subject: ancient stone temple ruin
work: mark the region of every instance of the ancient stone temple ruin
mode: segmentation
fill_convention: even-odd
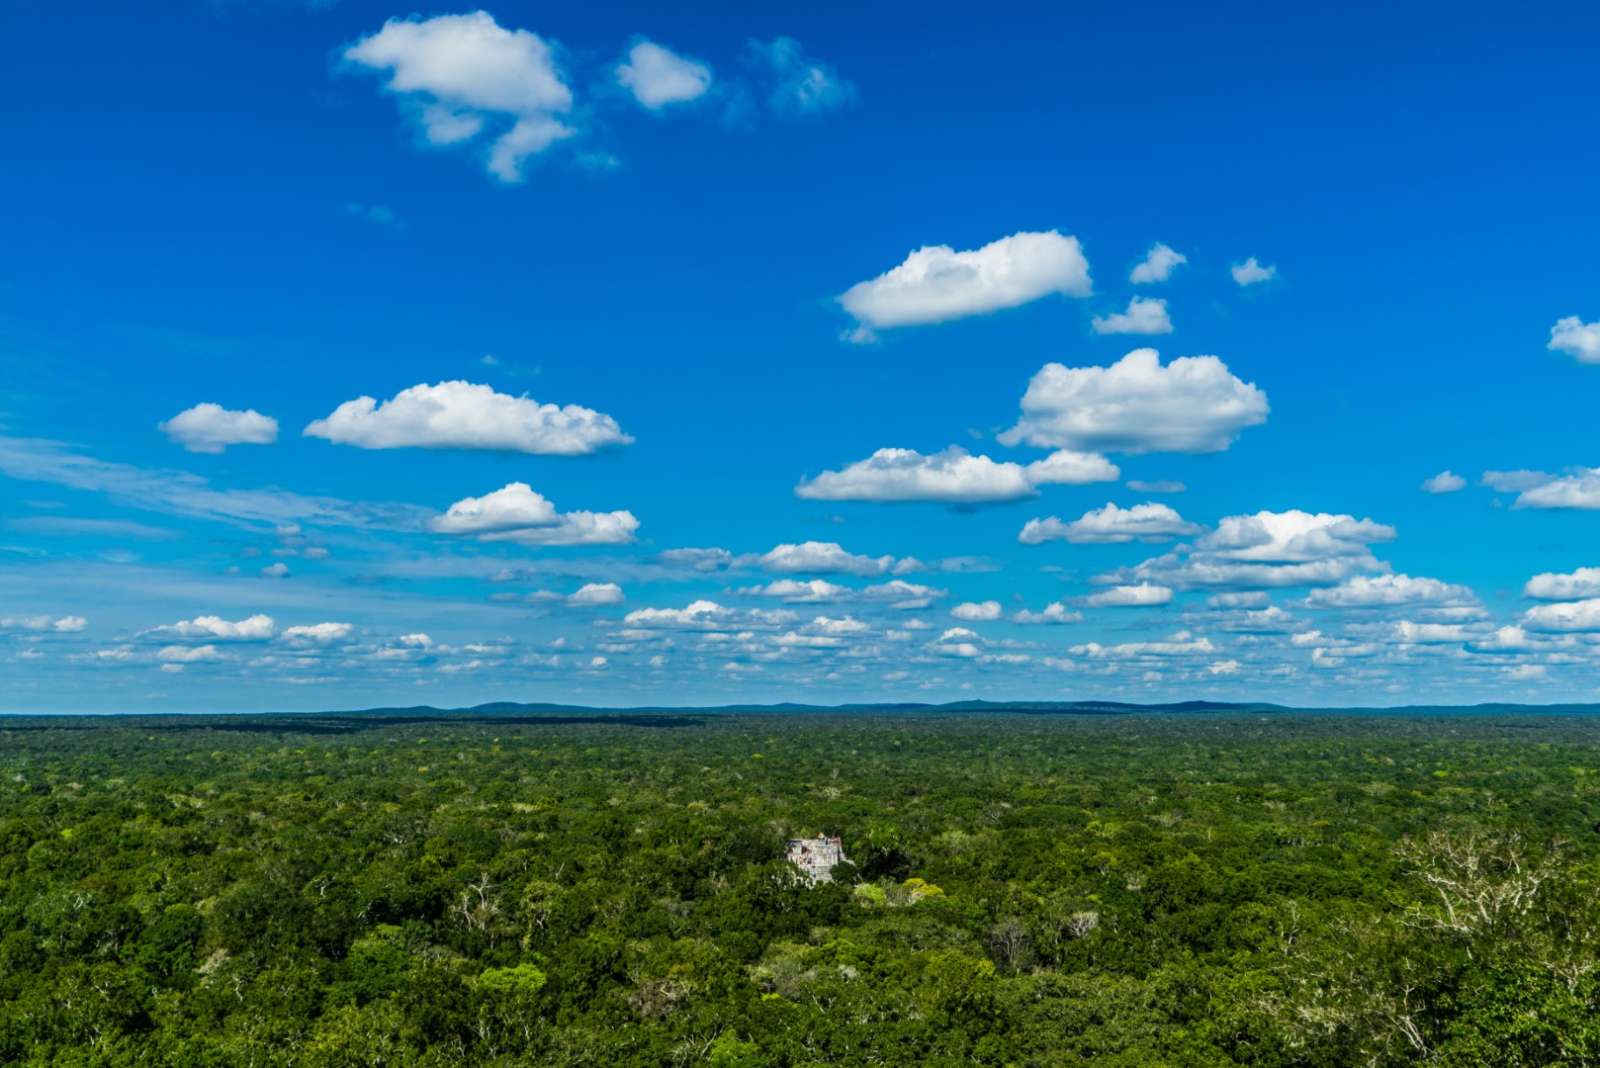
[[[792,839],[787,842],[787,860],[799,869],[806,881],[812,885],[832,881],[832,867],[847,860],[839,836]]]

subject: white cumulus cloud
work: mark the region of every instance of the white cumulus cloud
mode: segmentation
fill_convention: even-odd
[[[968,628],[962,627],[948,628],[935,640],[927,644],[930,650],[940,655],[966,659],[974,659],[983,655],[979,644],[984,640],[980,635]]]
[[[746,587],[737,591],[745,595],[779,598],[788,603],[826,603],[850,598],[856,592],[847,587],[821,579],[800,580],[790,579],[780,579],[761,586]]]
[[[1570,573],[1543,573],[1535,575],[1524,585],[1524,595],[1539,600],[1576,600],[1600,597],[1600,567],[1581,567]]]
[[[1394,624],[1393,636],[1396,641],[1405,644],[1452,644],[1469,640],[1473,635],[1460,624],[1424,623],[1403,620]]]
[[[525,483],[513,482],[498,490],[476,498],[469,497],[453,503],[446,513],[434,519],[430,525],[435,532],[454,534],[479,534],[535,526],[550,526],[559,522],[559,515],[553,503]]]
[[[590,454],[604,447],[633,443],[611,416],[581,406],[542,404],[528,397],[498,393],[490,387],[459,380],[413,386],[381,403],[366,395],[340,404],[328,417],[309,423],[304,434],[366,449],[385,449],[411,447],[492,450],[567,456]]]
[[[1492,652],[1529,650],[1536,644],[1523,627],[1512,625],[1499,627],[1489,636],[1475,640],[1472,644],[1474,649]]]
[[[656,627],[690,629],[712,629],[720,625],[722,620],[730,615],[731,611],[718,603],[702,599],[693,602],[681,609],[667,608],[642,608],[628,613],[624,618],[625,624],[631,627]]]
[[[608,582],[603,583],[587,583],[566,598],[566,603],[575,606],[605,606],[619,604],[625,600],[625,594],[619,584]]]
[[[599,513],[586,511],[559,513],[552,503],[525,483],[514,482],[481,497],[469,497],[453,503],[446,512],[430,520],[430,528],[437,533],[476,536],[483,541],[508,541],[529,545],[563,546],[630,543],[641,525],[631,512],[621,511]]]
[[[0,630],[15,630],[38,631],[61,633],[76,633],[85,629],[89,623],[85,617],[70,615],[55,617],[41,615],[25,617],[0,617]]]
[[[1402,574],[1355,575],[1335,587],[1312,590],[1307,598],[1309,604],[1323,607],[1354,608],[1423,604],[1447,604],[1473,601],[1472,591],[1467,587],[1425,577],[1414,577]]]
[[[1083,602],[1090,607],[1146,607],[1163,605],[1172,602],[1173,590],[1168,587],[1147,583],[1114,586],[1086,597]]]
[[[1145,641],[1124,643],[1108,646],[1095,642],[1072,646],[1069,651],[1073,654],[1098,659],[1131,659],[1198,656],[1219,652],[1218,646],[1207,638],[1180,631],[1164,641]]]
[[[1552,351],[1563,352],[1584,363],[1600,363],[1600,321],[1586,323],[1576,316],[1569,316],[1561,319],[1552,327],[1547,348]]]
[[[1263,608],[1224,614],[1221,625],[1231,632],[1249,634],[1277,634],[1292,633],[1303,628],[1300,621],[1276,605],[1270,605]]]
[[[492,125],[500,131],[486,153],[486,168],[498,179],[512,184],[522,180],[525,160],[576,132],[562,117],[572,109],[573,95],[558,67],[551,43],[526,30],[503,28],[484,10],[471,13],[430,18],[391,19],[376,33],[360,39],[343,52],[346,62],[390,75],[385,88],[400,97],[403,109],[417,120],[426,139],[436,145],[465,143]]]
[[[1523,615],[1523,626],[1528,630],[1551,632],[1583,632],[1600,631],[1600,596],[1581,600],[1560,602],[1538,605],[1526,610]]]
[[[1437,495],[1456,492],[1466,487],[1466,480],[1462,477],[1449,470],[1444,470],[1424,481],[1420,487],[1424,492]]]
[[[618,510],[609,512],[576,511],[561,514],[559,523],[552,526],[526,527],[480,535],[481,541],[506,541],[533,546],[621,545],[633,542],[641,523],[629,510]]]
[[[354,626],[347,622],[321,622],[323,623],[291,626],[284,629],[280,637],[289,642],[324,644],[346,639],[354,632]]]
[[[615,75],[619,84],[628,89],[638,103],[647,109],[658,110],[670,104],[689,102],[702,96],[709,90],[712,80],[711,69],[704,64],[685,58],[652,41],[640,39],[631,46],[624,60],[615,67]]]
[[[1017,424],[999,438],[1005,444],[1024,442],[1038,446],[1089,451],[1206,453],[1225,450],[1243,429],[1265,422],[1269,409],[1265,392],[1233,375],[1221,360],[1213,356],[1181,357],[1163,366],[1155,349],[1135,349],[1110,366],[1070,368],[1057,363],[1048,364],[1033,376],[1021,403],[1022,414]]]
[[[910,253],[904,262],[876,278],[853,285],[838,299],[845,309],[868,329],[941,322],[1015,307],[1056,293],[1083,298],[1093,292],[1088,265],[1076,238],[1054,231],[1020,232],[972,250],[957,251],[947,245],[925,246]]]
[[[887,502],[926,501],[962,504],[1001,502],[1035,496],[1039,484],[1074,484],[1114,480],[1120,476],[1117,468],[1102,456],[1061,450],[1044,459],[1027,465],[971,454],[959,447],[952,446],[940,452],[926,455],[911,449],[881,448],[868,458],[836,471],[825,471],[813,478],[804,480],[795,488],[796,495],[805,499]]]
[[[1096,582],[1119,583],[1149,581],[1186,588],[1205,587],[1232,587],[1254,589],[1336,584],[1357,573],[1386,571],[1386,567],[1372,555],[1369,545],[1394,539],[1394,527],[1346,515],[1290,510],[1224,517],[1213,531],[1191,545],[1096,578]]]
[[[1221,609],[1262,608],[1269,604],[1269,595],[1261,591],[1251,591],[1247,592],[1233,592],[1214,594],[1206,599],[1209,607]]]
[[[216,640],[259,641],[271,638],[275,632],[275,623],[272,617],[264,614],[257,614],[237,621],[230,621],[214,615],[205,615],[157,628],[150,633],[175,635],[182,637],[199,637]]]
[[[1117,480],[1121,473],[1117,466],[1098,453],[1080,452],[1069,449],[1058,449],[1042,459],[1029,463],[1025,468],[1028,479],[1035,485],[1054,484],[1075,485]]]
[[[1196,542],[1198,549],[1229,560],[1279,563],[1299,563],[1344,556],[1362,556],[1367,554],[1369,544],[1394,540],[1395,528],[1366,518],[1358,519],[1346,514],[1312,513],[1293,509],[1282,512],[1261,511],[1253,514],[1224,517],[1215,530]]]
[[[1242,287],[1246,287],[1268,281],[1275,277],[1277,273],[1277,266],[1266,266],[1259,263],[1256,257],[1252,256],[1242,263],[1234,264],[1230,267],[1230,272],[1235,282]]]
[[[949,611],[952,617],[969,622],[977,622],[998,620],[1002,614],[1002,608],[999,602],[994,600],[980,602],[967,602],[956,605]]]
[[[866,633],[870,628],[868,624],[847,615],[842,617],[817,616],[803,628],[807,633],[823,634],[835,636],[848,636]]]
[[[1081,613],[1071,609],[1061,602],[1052,602],[1041,611],[1036,612],[1026,609],[1015,612],[1011,617],[1013,622],[1032,625],[1041,624],[1062,624],[1080,621],[1083,617]]]
[[[1543,475],[1537,472],[1486,472],[1484,480],[1497,489],[1522,489],[1512,506],[1518,508],[1600,510],[1600,468],[1573,468],[1563,475]],[[1517,476],[1526,476],[1526,482],[1519,482]],[[1496,476],[1496,480],[1490,483],[1490,475]]]
[[[744,561],[766,570],[783,573],[808,572],[816,574],[849,574],[863,576],[881,575],[893,571],[907,569],[908,562],[889,556],[872,557],[851,553],[838,544],[814,541],[796,544],[788,543],[778,545],[768,552]]]
[[[1132,269],[1129,278],[1133,284],[1146,284],[1166,281],[1176,267],[1187,263],[1186,257],[1163,243],[1157,242],[1150,249],[1143,260]]]
[[[1094,317],[1091,323],[1095,333],[1103,335],[1120,334],[1155,335],[1172,333],[1173,329],[1165,300],[1158,298],[1145,298],[1134,296],[1124,312]]]
[[[270,444],[276,441],[278,430],[277,421],[252,409],[231,410],[214,403],[203,402],[185,410],[157,426],[170,439],[192,453],[221,454],[229,445],[250,444]]]
[[[1054,540],[1064,540],[1075,543],[1125,543],[1133,541],[1158,541],[1198,534],[1203,528],[1182,518],[1177,511],[1161,503],[1150,502],[1123,509],[1113,503],[1089,511],[1077,520],[1065,522],[1054,516],[1028,520],[1017,539],[1024,544],[1037,544]]]

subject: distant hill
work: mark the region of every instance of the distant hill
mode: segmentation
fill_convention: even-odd
[[[815,705],[790,702],[766,704],[739,704],[708,706],[676,706],[660,705],[604,707],[542,702],[493,702],[458,708],[441,708],[433,706],[383,707],[322,713],[333,716],[431,717],[436,716],[631,716],[661,714],[852,714],[882,713],[916,715],[942,715],[972,713],[1002,713],[1026,715],[1255,714],[1343,711],[1358,713],[1439,714],[1447,713],[1540,712],[1588,713],[1600,712],[1600,704],[1528,706],[1493,704],[1469,706],[1417,705],[1388,708],[1358,708],[1338,709],[1300,708],[1265,702],[1190,701],[1144,704],[1114,701],[1003,701],[969,700],[943,703],[855,703],[836,705]]]
[[[311,712],[170,713],[0,714],[10,726],[24,719],[50,720],[54,725],[91,725],[94,721],[129,715],[147,720],[230,721],[236,729],[281,729],[292,722],[297,730],[324,729],[332,731],[377,726],[381,721],[393,723],[453,719],[470,720],[501,719],[545,722],[620,722],[649,727],[685,726],[713,715],[882,715],[931,717],[990,714],[1028,716],[1083,716],[1308,715],[1326,714],[1416,716],[1483,715],[1590,715],[1600,713],[1600,703],[1434,705],[1301,707],[1262,702],[1187,701],[1145,704],[1104,700],[1048,701],[991,701],[982,699],[942,703],[860,703],[817,705],[790,702],[704,706],[653,705],[614,707],[542,702],[489,702],[467,707],[445,708],[431,705],[393,706]]]

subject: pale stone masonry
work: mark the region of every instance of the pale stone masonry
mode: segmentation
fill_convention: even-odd
[[[839,836],[793,839],[787,842],[787,860],[798,868],[808,883],[813,884],[832,881],[832,867],[847,860]]]

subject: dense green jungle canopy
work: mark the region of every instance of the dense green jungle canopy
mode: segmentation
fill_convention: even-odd
[[[1600,1056],[1600,716],[1197,715],[740,715],[0,721],[0,1063],[71,1065],[713,1065],[1595,1065]],[[788,836],[839,834],[850,860],[831,883],[809,888],[782,859]]]

